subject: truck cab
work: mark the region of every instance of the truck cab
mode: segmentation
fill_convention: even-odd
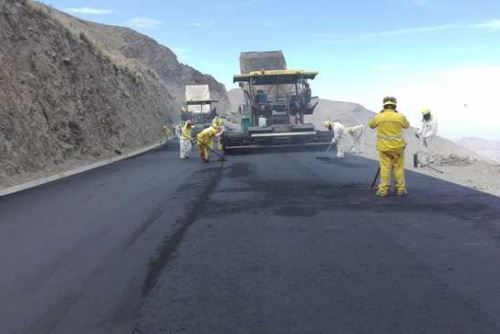
[[[214,105],[219,101],[210,98],[209,85],[186,85],[185,103],[181,111],[181,120],[183,123],[190,120],[195,124],[195,128],[194,133],[195,135],[204,129],[210,126],[217,113],[216,107]]]

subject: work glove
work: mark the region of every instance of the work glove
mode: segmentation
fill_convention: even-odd
[[[332,144],[336,144],[336,138],[332,138],[331,143]]]

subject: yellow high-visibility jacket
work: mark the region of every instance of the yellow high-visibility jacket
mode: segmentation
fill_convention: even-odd
[[[187,122],[182,128],[181,134],[181,138],[183,139],[190,140],[192,139],[192,130],[193,130],[192,126],[188,126]]]
[[[216,127],[224,125],[224,123],[223,119],[218,116],[215,116],[213,120],[212,121],[211,125],[214,127]]]
[[[198,145],[204,145],[211,146],[212,141],[213,137],[217,134],[217,129],[215,129],[212,127],[208,127],[200,132],[197,136]]]
[[[377,129],[377,150],[381,152],[394,152],[406,148],[406,143],[403,137],[403,129],[409,128],[410,124],[404,115],[392,109],[384,109],[384,110],[371,119],[368,124],[371,129]]]

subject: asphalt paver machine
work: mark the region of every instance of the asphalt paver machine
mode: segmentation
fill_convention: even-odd
[[[239,83],[244,95],[244,103],[238,108],[241,115],[241,130],[226,133],[224,139],[226,151],[248,148],[253,148],[275,146],[290,146],[329,145],[332,135],[327,131],[317,131],[313,125],[304,122],[304,115],[312,115],[319,102],[318,97],[311,96],[309,81],[315,79],[318,73],[299,70],[287,69],[284,54],[280,51],[270,51],[268,52],[246,52],[241,54],[240,59],[241,74],[235,75],[232,81]]]

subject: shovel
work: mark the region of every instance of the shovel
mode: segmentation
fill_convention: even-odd
[[[226,158],[221,154],[213,149],[209,147],[208,146],[208,150],[216,156],[218,157],[220,162],[226,161]],[[197,140],[194,140],[193,138],[192,142],[194,145],[198,145],[199,147]]]
[[[379,167],[376,173],[372,183],[371,185],[371,189],[375,188],[375,187],[380,175],[380,167]]]
[[[443,173],[445,172],[439,169],[429,165],[430,164],[425,164],[421,163],[418,159],[418,154],[414,154],[413,159],[413,164],[415,168],[422,167],[428,168],[432,170],[441,174],[445,174]]]
[[[326,156],[325,156],[316,156],[316,159],[323,160],[329,160],[333,158]],[[333,144],[333,143],[332,141],[325,152],[326,153],[328,153],[330,150]]]

